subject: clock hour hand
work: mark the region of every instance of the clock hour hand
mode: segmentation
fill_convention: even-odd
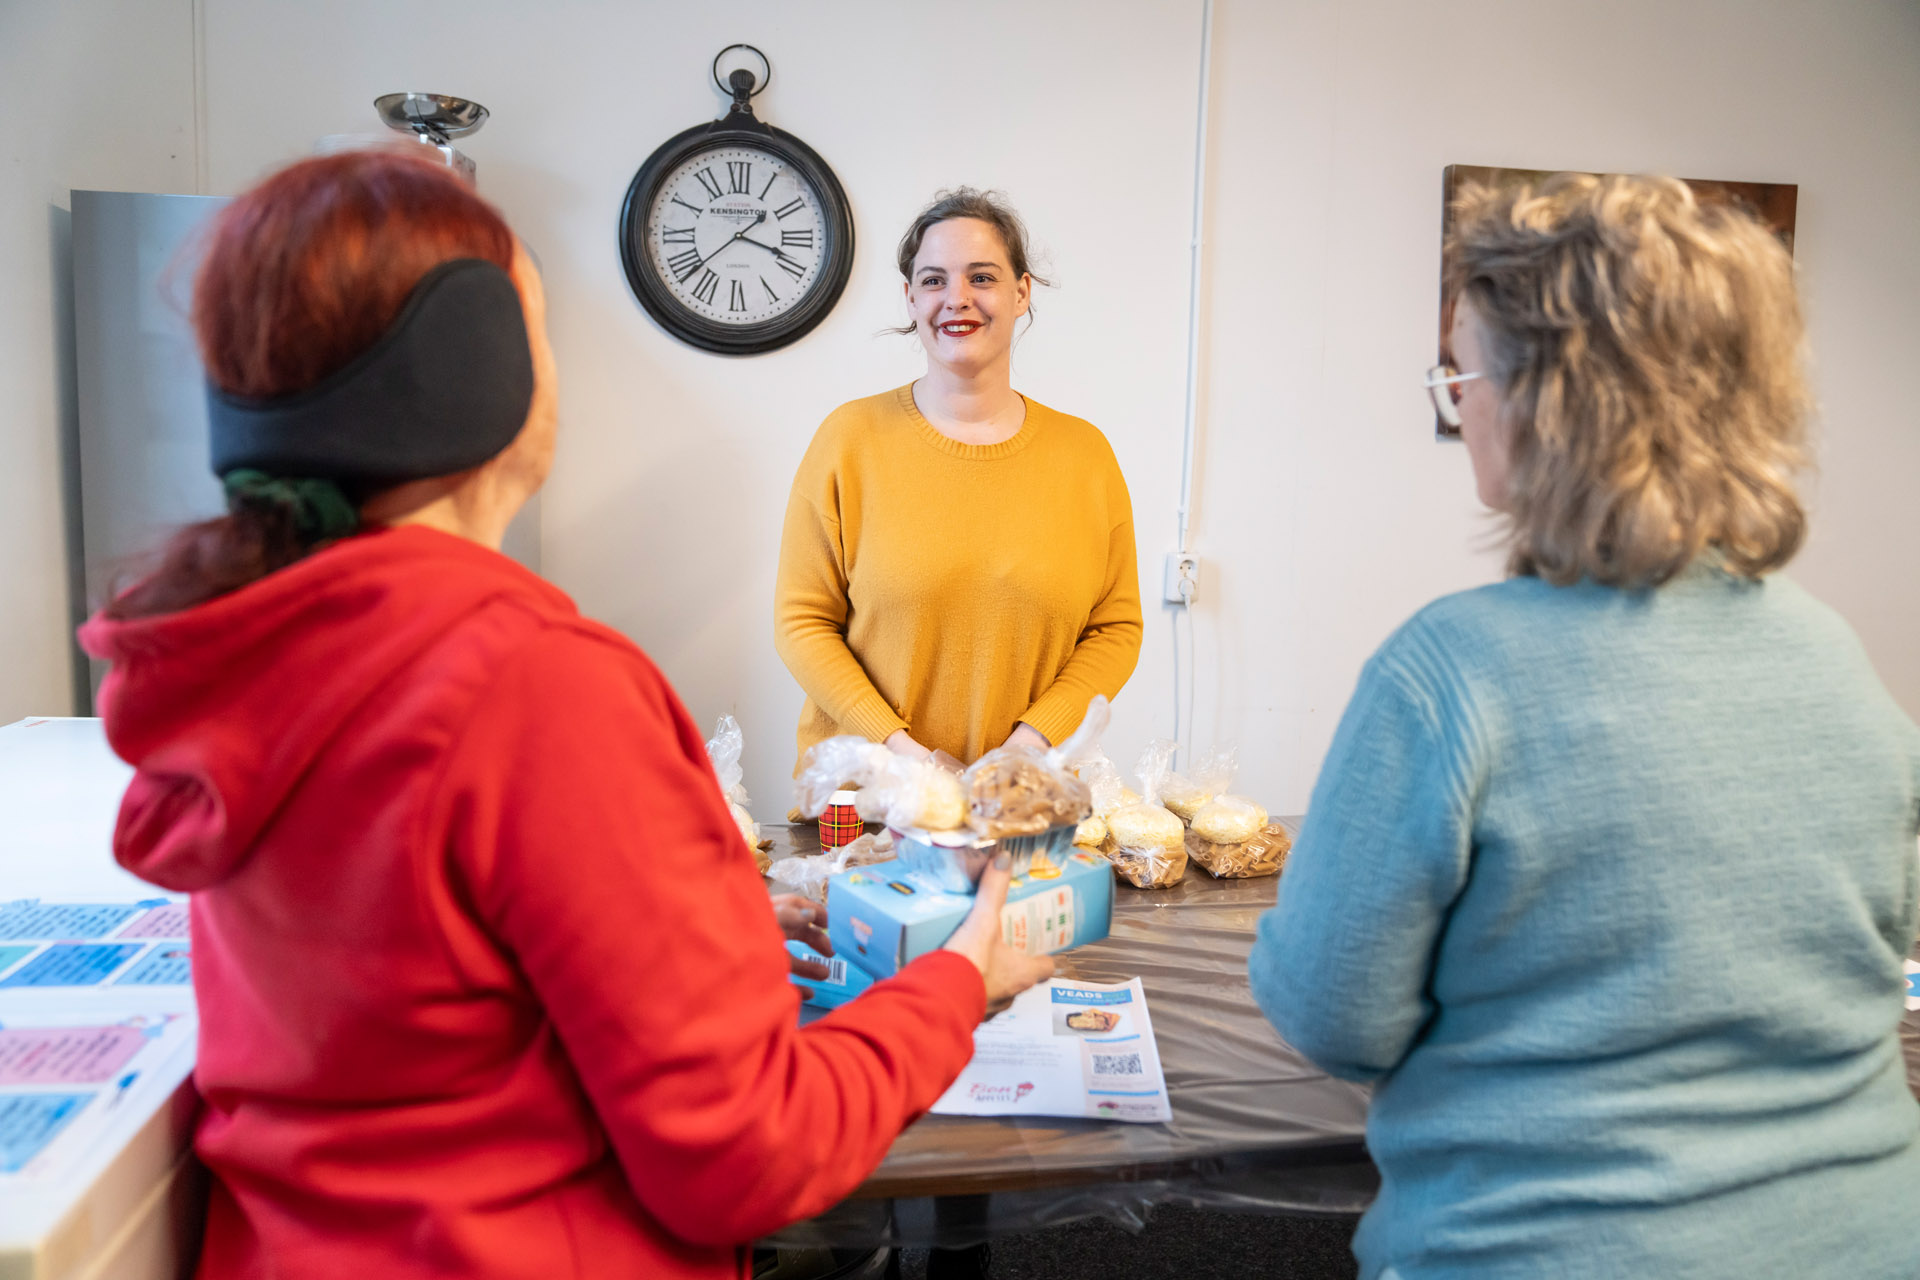
[[[743,234],[739,238],[745,239],[749,243],[773,253],[777,259],[783,259],[789,261],[799,261],[792,258],[785,252],[784,248],[759,241]]]

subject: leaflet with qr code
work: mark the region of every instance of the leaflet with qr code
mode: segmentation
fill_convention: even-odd
[[[973,1060],[931,1110],[948,1115],[1022,1115],[1095,1118],[1144,1123],[1171,1121],[1171,1109],[1142,984],[1137,978],[1125,983],[1105,984],[1056,979],[1019,995],[1010,1008],[976,1028]]]

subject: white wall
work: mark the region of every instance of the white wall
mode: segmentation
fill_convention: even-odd
[[[837,402],[910,379],[920,366],[909,341],[873,335],[900,313],[890,242],[933,187],[962,181],[1003,186],[1028,216],[1058,281],[1016,361],[1017,386],[1106,430],[1131,480],[1149,601],[1175,534],[1199,1],[903,6],[868,0],[808,5],[749,0],[729,5],[474,3],[457,24],[409,23],[383,4],[204,0],[210,191],[231,192],[327,133],[366,130],[375,94],[407,87],[476,97],[496,113],[469,145],[482,181],[543,259],[563,380],[564,447],[542,513],[546,573],[653,653],[703,722],[732,709],[748,730],[748,780],[764,817],[781,807],[799,695],[770,647],[773,560],[787,481],[814,425]],[[1281,812],[1300,809],[1361,661],[1395,624],[1433,595],[1497,577],[1460,448],[1434,443],[1418,379],[1434,352],[1440,172],[1447,162],[1656,171],[1801,183],[1797,253],[1804,272],[1825,422],[1813,541],[1793,572],[1852,619],[1895,693],[1920,717],[1920,598],[1907,584],[1920,553],[1913,489],[1920,444],[1907,370],[1920,339],[1920,10],[1905,0],[1574,4],[1468,0],[1437,10],[1413,0],[1219,0],[1210,157],[1204,418],[1195,537],[1207,580],[1197,617],[1199,736],[1237,739],[1247,787]],[[849,188],[861,247],[846,298],[814,335],[774,356],[730,361],[684,349],[654,328],[625,290],[613,235],[622,192],[647,152],[672,133],[721,110],[705,66],[723,43],[758,42],[777,68],[761,114],[815,144]],[[1172,726],[1171,615],[1149,602],[1147,648],[1108,741],[1121,759]],[[20,611],[51,654],[19,687],[61,689],[57,512],[46,508],[32,554],[9,538],[4,554],[47,581]],[[133,65],[169,44],[129,32],[96,56]],[[6,426],[0,448],[52,476],[53,453]],[[116,146],[162,155],[145,121]],[[44,314],[9,306],[4,323],[25,334]],[[67,166],[88,132],[50,149]],[[63,172],[59,185],[117,185]]]
[[[115,3],[0,3],[0,120],[5,122],[4,150],[0,150],[0,476],[0,724],[35,713],[72,713],[77,668],[72,645],[62,440],[73,419],[71,297],[66,258],[68,194],[71,189],[192,191],[195,179],[193,113],[194,57],[192,10],[189,3],[123,0]]]
[[[1363,660],[1396,624],[1434,595],[1497,578],[1501,558],[1471,550],[1489,528],[1474,502],[1464,449],[1435,443],[1419,377],[1435,355],[1441,169],[1449,162],[1800,183],[1796,251],[1803,274],[1824,424],[1811,542],[1791,573],[1852,620],[1894,694],[1920,718],[1920,594],[1912,585],[1920,553],[1920,398],[1912,385],[1920,327],[1920,9],[1901,0],[1836,4],[1621,0],[1605,5],[1462,0],[1439,9],[1408,0],[1276,4],[1223,0],[1218,11],[1209,258],[1208,431],[1196,542],[1221,587],[1200,612],[1201,737],[1217,732],[1242,742],[1244,766],[1286,812],[1300,809]]]
[[[586,610],[633,636],[663,667],[703,726],[724,710],[739,715],[747,736],[748,785],[763,816],[779,817],[788,801],[800,693],[772,649],[773,571],[788,484],[814,428],[837,403],[905,383],[924,367],[911,339],[875,334],[905,316],[891,250],[905,224],[937,187],[963,182],[1004,188],[1031,222],[1059,289],[1042,293],[1037,322],[1016,355],[1016,384],[1043,401],[1096,422],[1115,444],[1153,550],[1171,538],[1184,388],[1187,227],[1200,26],[1194,4],[988,4],[958,27],[950,9],[877,3],[802,6],[770,0],[715,6],[479,3],[455,26],[398,23],[385,3],[302,4],[209,0],[207,49],[212,189],[230,192],[326,133],[364,128],[376,94],[410,88],[473,97],[495,114],[468,144],[483,192],[501,205],[543,262],[562,386],[562,446],[542,510],[542,569]],[[679,130],[717,116],[725,103],[707,77],[713,54],[735,40],[753,41],[773,58],[774,80],[755,110],[813,145],[837,171],[854,207],[858,253],[847,292],[830,318],[808,338],[771,356],[733,360],[688,349],[656,328],[629,294],[614,234],[623,194],[648,152]],[[1147,737],[1145,691],[1168,664],[1164,628],[1153,629],[1139,692],[1126,695],[1131,740]],[[289,116],[264,129],[248,107],[270,95]]]

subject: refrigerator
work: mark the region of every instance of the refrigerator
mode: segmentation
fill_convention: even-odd
[[[224,513],[222,489],[211,473],[203,376],[188,320],[193,276],[204,230],[225,197],[73,190],[71,204],[74,353],[77,397],[80,534],[78,552],[88,611],[97,607],[138,571],[140,559],[178,526]],[[539,572],[539,500],[537,494],[512,522],[502,551]],[[89,702],[104,668],[94,661],[87,684]]]

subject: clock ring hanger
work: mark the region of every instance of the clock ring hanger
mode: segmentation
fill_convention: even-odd
[[[717,88],[731,95],[734,101],[731,111],[752,114],[746,103],[766,90],[772,79],[771,62],[764,53],[756,47],[745,43],[736,43],[725,47],[714,58],[710,73]],[[737,68],[729,73],[727,82],[722,82],[719,73],[720,61],[733,50],[745,50],[758,58],[765,74],[756,78],[748,68]]]

